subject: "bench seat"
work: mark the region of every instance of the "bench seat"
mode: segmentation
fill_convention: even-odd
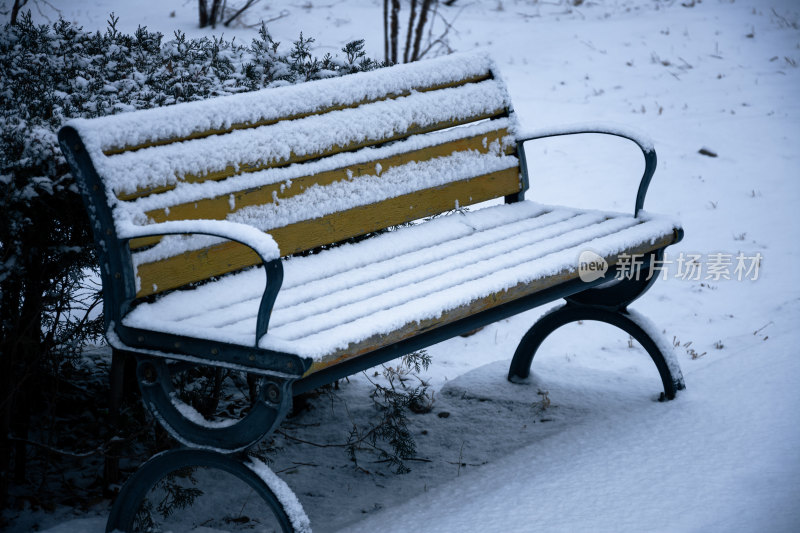
[[[631,215],[549,206],[525,201],[512,204],[493,206],[471,212],[458,211],[417,225],[404,227],[355,244],[348,244],[313,255],[284,259],[285,279],[273,309],[269,332],[259,342],[259,347],[315,359],[310,373],[346,358],[352,357],[505,302],[577,278],[578,255],[587,248],[604,257],[611,265],[617,262],[619,254],[643,254],[674,243],[678,225],[669,218]],[[254,334],[259,300],[264,289],[264,274],[260,266],[192,289],[172,292],[152,303],[142,303],[123,319],[126,326],[250,346],[255,343]]]

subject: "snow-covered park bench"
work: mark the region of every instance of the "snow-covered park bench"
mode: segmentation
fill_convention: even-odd
[[[127,531],[143,493],[164,472],[191,464],[219,467],[239,476],[270,500],[286,529],[303,529],[303,522],[279,481],[254,462],[245,464],[227,455],[245,449],[272,432],[287,414],[294,395],[562,297],[567,303],[542,317],[523,338],[510,366],[509,380],[526,378],[540,341],[559,326],[575,320],[600,320],[620,327],[642,343],[658,368],[667,400],[683,387],[682,375],[670,351],[644,319],[626,309],[658,276],[647,276],[647,267],[660,260],[665,247],[680,240],[683,232],[672,220],[641,212],[657,157],[650,143],[623,131],[579,128],[527,133],[519,127],[508,95],[489,58],[478,55],[457,55],[342,77],[89,120],[72,120],[58,135],[90,213],[101,265],[108,342],[115,348],[135,355],[143,401],[163,426],[186,447],[152,459],[123,487],[108,524]],[[524,199],[529,182],[522,141],[549,136],[588,132],[625,136],[640,146],[646,162],[632,215],[541,205]],[[207,365],[249,372],[260,379],[259,399],[241,421],[207,421],[173,394],[170,375],[192,365]],[[615,280],[627,257],[641,259],[641,277]],[[592,276],[581,276],[580,263],[601,269]],[[465,207],[497,199],[479,210]]]

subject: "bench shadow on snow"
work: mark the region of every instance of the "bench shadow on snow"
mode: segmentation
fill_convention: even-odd
[[[348,429],[375,419],[375,410],[368,400],[372,385],[361,375],[342,382],[335,394],[318,396],[310,401],[307,410],[287,420],[281,430],[274,443],[277,449],[273,468],[296,492],[317,531],[333,531],[346,526],[381,508],[397,505],[435,487],[460,480],[482,466],[529,446],[548,446],[548,438],[569,429],[583,426],[585,432],[606,431],[622,413],[652,409],[656,404],[661,389],[658,375],[644,350],[637,347],[623,362],[631,361],[635,368],[600,368],[603,357],[616,357],[618,351],[601,355],[599,359],[585,364],[549,354],[535,360],[531,376],[521,384],[507,381],[509,360],[496,361],[471,370],[446,383],[436,392],[432,412],[423,414],[408,413],[408,426],[416,442],[416,456],[406,462],[412,472],[397,476],[375,452],[363,450],[357,453],[358,468],[349,460],[343,448],[334,446],[346,440]],[[370,370],[369,379],[379,379]]]

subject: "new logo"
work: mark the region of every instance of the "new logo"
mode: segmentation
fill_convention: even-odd
[[[578,273],[581,280],[585,282],[592,282],[604,276],[608,269],[608,263],[601,255],[589,250],[584,250],[579,257]]]

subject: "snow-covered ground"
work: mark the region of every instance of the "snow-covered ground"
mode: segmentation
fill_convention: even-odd
[[[373,415],[366,375],[349,379],[335,399],[319,398],[306,413],[285,423],[272,468],[295,490],[316,531],[800,531],[800,422],[798,415],[800,289],[793,275],[800,257],[800,225],[792,218],[800,201],[800,69],[800,5],[794,0],[601,0],[570,8],[565,1],[458,2],[442,11],[454,24],[448,36],[453,50],[489,49],[500,65],[523,125],[537,127],[585,121],[625,124],[646,132],[655,140],[660,162],[646,202],[646,210],[677,216],[685,226],[686,239],[668,250],[668,277],[632,306],[654,321],[676,345],[688,388],[671,403],[656,403],[660,380],[646,353],[609,326],[575,323],[552,335],[536,358],[532,380],[523,386],[506,383],[507,365],[521,336],[544,309],[538,309],[428,349],[434,361],[425,377],[436,392],[432,413],[409,416],[419,449],[410,474],[397,475],[365,453],[356,471],[342,448],[309,445],[344,443],[352,424]],[[529,199],[579,206],[631,211],[642,163],[635,147],[619,139],[583,136],[528,143],[532,182]],[[382,1],[366,0],[294,3],[272,0],[253,7],[246,20],[278,18],[268,28],[285,46],[301,32],[316,38],[319,52],[336,51],[348,40],[365,37],[371,56],[382,56]],[[130,31],[140,24],[170,34],[175,28],[197,37],[195,0],[141,0],[137,2],[49,0],[67,19],[100,29],[111,10],[120,16],[119,29]],[[54,533],[103,531],[107,506],[84,514],[65,508],[52,515],[25,513],[11,531],[28,531],[34,522]],[[699,279],[681,279],[679,257],[697,253],[702,261]],[[750,266],[752,257],[762,257],[758,267],[736,280],[737,254]],[[248,40],[253,29],[226,29],[225,36]],[[713,279],[715,267],[734,279]],[[53,18],[53,10],[40,1],[41,12]]]

